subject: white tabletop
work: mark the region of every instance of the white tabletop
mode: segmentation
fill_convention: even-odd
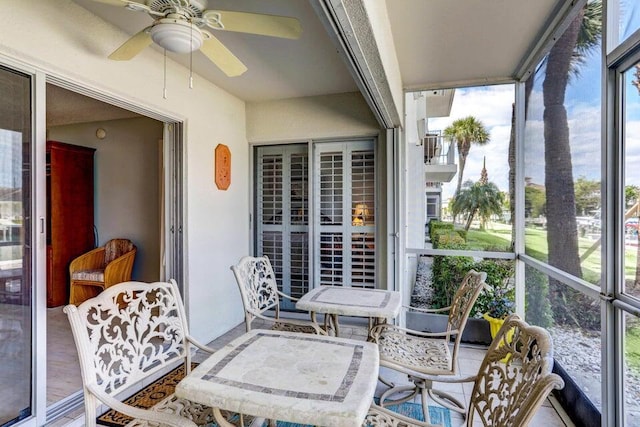
[[[401,307],[401,297],[399,292],[373,289],[333,286],[320,286],[303,295],[296,304],[296,308],[303,311],[362,317],[385,318],[394,318],[399,314]]]
[[[362,424],[372,401],[377,381],[379,363],[377,346],[371,343],[349,339],[287,332],[263,330],[253,330],[238,338],[208,358],[179,383],[175,390],[176,396],[217,408],[265,418],[307,424],[333,426],[358,426]]]

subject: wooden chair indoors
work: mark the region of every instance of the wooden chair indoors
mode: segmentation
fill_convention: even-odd
[[[470,377],[453,379],[449,382],[474,382],[464,425],[468,427],[479,425],[490,427],[524,427],[528,426],[536,412],[553,389],[560,389],[564,387],[564,381],[557,375],[552,373],[553,363],[553,347],[550,334],[542,328],[529,325],[516,315],[508,317],[490,345],[476,375]],[[435,427],[427,422],[410,419],[373,403],[364,425],[374,427]]]
[[[326,334],[325,330],[319,327],[315,322],[289,319],[281,319],[279,315],[280,296],[297,302],[297,299],[278,290],[275,273],[267,256],[259,257],[245,256],[235,265],[231,267],[240,290],[245,313],[245,323],[247,332],[251,330],[251,324],[257,317],[272,325],[271,329],[307,333]],[[274,317],[268,317],[263,314],[269,310],[274,310]]]
[[[72,261],[69,268],[70,272],[70,304],[78,305],[86,300],[95,296],[112,285],[130,280],[137,248],[129,239],[111,239],[104,246],[92,250],[78,257]]]
[[[446,331],[429,333],[402,328],[388,324],[378,325],[370,331],[374,341],[379,345],[380,365],[408,375],[413,384],[397,386],[386,382],[382,377],[381,380],[391,387],[380,396],[380,405],[385,406],[405,402],[420,394],[425,418],[428,419],[427,395],[443,406],[464,414],[466,409],[465,404],[450,394],[433,388],[433,382],[445,382],[445,378],[457,375],[457,359],[462,335],[472,308],[481,292],[485,289],[486,273],[470,270],[465,276],[454,296],[451,306],[439,309],[421,309],[409,307],[409,309],[422,312],[449,312]],[[452,338],[454,338],[452,350],[450,348]]]

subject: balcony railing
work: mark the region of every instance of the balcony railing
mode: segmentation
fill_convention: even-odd
[[[422,140],[424,152],[425,175],[426,181],[437,182],[451,182],[457,171],[457,166],[455,163],[455,148],[452,140],[437,134],[427,134]]]

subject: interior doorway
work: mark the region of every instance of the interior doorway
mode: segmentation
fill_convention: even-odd
[[[121,238],[130,240],[137,248],[130,279],[148,282],[163,280],[168,276],[175,277],[170,271],[181,271],[181,266],[174,266],[175,260],[166,255],[180,251],[170,247],[181,239],[167,238],[168,224],[175,220],[175,211],[166,207],[182,204],[174,199],[179,192],[167,187],[166,182],[175,182],[175,175],[168,180],[166,174],[179,174],[179,168],[166,166],[177,164],[164,153],[180,151],[180,135],[176,132],[166,134],[177,126],[47,83],[47,141],[55,141],[72,150],[92,153],[82,162],[92,162],[93,175],[91,187],[93,191],[83,196],[91,205],[91,226],[88,250],[102,246],[111,239]],[[51,420],[80,404],[82,398],[80,373],[75,347],[63,308],[69,301],[68,263],[85,251],[77,249],[75,254],[67,253],[63,297],[51,298],[47,290],[47,421]],[[53,222],[60,213],[53,206],[48,211],[47,223]],[[73,192],[78,188],[73,184],[57,189],[62,193]],[[81,167],[79,160],[73,159],[64,169]],[[48,167],[47,174],[60,173]],[[63,240],[55,243],[59,246],[67,244]],[[55,244],[48,239],[48,246]],[[175,186],[182,185],[179,179]]]

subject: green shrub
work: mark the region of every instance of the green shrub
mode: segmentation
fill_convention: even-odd
[[[438,236],[436,242],[434,246],[437,248],[441,248],[444,246],[454,246],[464,245],[466,242],[458,233],[454,232],[441,232],[436,236]]]
[[[438,308],[449,306],[454,295],[467,272],[472,269],[488,273],[486,282],[490,289],[481,293],[471,312],[471,317],[477,317],[490,310],[492,302],[498,294],[511,301],[515,301],[515,289],[511,280],[514,275],[514,262],[509,260],[488,260],[474,261],[473,257],[455,256],[435,256],[432,267],[433,271],[432,285],[434,290],[433,307]],[[456,244],[447,244],[440,247],[442,249],[468,249],[466,245]]]
[[[491,310],[495,304],[494,301],[499,298],[515,303],[514,268],[514,261],[508,260],[482,260],[474,264],[473,269],[487,273],[486,284],[489,286],[490,290],[482,292],[478,298],[471,312],[471,316],[477,317]]]
[[[444,222],[431,220],[429,223],[429,232],[431,241],[435,243],[437,240],[437,236],[439,232],[444,231],[453,231],[454,227],[453,223],[446,223]]]
[[[525,269],[526,284],[525,285],[525,314],[527,322],[545,328],[551,327],[554,323],[549,296],[549,288],[547,276],[543,273],[527,265],[526,264]]]

